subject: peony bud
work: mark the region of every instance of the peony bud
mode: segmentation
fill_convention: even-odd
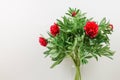
[[[75,17],[76,16],[76,12],[74,12],[76,11],[72,12],[72,17]]]
[[[113,29],[113,25],[111,23],[109,26],[112,31]]]
[[[45,38],[41,37],[39,37],[39,43],[43,46],[47,46],[47,40]]]

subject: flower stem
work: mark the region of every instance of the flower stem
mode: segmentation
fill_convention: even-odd
[[[81,80],[81,74],[80,63],[79,59],[76,60],[72,57],[74,56],[71,56],[72,60],[73,60],[76,71],[74,80]]]
[[[76,64],[76,70],[75,79],[73,80],[81,80],[81,77],[80,66],[77,66]]]

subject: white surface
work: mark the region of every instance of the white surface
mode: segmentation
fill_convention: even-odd
[[[87,16],[92,17],[94,17],[94,20],[99,21],[103,18],[102,17],[106,16],[108,20],[110,20],[113,25],[114,23],[114,32],[111,37],[111,49],[115,50],[116,54],[114,55],[114,59],[113,61],[103,57],[104,58],[99,58],[98,62],[95,61],[95,59],[90,60],[88,64],[82,67],[82,76],[83,80],[120,80],[120,41],[120,26],[120,9],[119,11],[120,4],[119,6],[120,1],[118,0],[0,0],[0,80],[73,80],[74,74],[74,68],[72,68],[72,63],[69,59],[65,59],[60,65],[53,69],[49,68],[52,62],[49,58],[45,59],[43,53],[46,49],[46,48],[40,46],[38,42],[38,40],[39,34],[43,34],[46,38],[48,36],[46,32],[49,30],[49,26],[54,23],[56,19],[62,17],[69,7],[82,9],[82,12],[87,12]]]

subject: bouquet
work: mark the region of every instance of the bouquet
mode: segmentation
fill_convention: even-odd
[[[89,59],[94,58],[95,58],[97,61],[99,56],[100,57],[105,56],[111,59],[114,53],[114,51],[110,50],[110,42],[109,36],[113,31],[113,25],[108,21],[106,21],[106,18],[103,18],[99,23],[93,20],[93,18],[87,18],[86,15],[85,17],[86,13],[82,13],[80,10],[75,8],[76,9],[69,8],[69,9],[65,16],[62,17],[62,19],[57,19],[55,23],[54,24],[50,26],[50,31],[48,31],[49,38],[47,40],[45,37],[41,36],[39,38],[39,43],[43,46],[47,48],[48,49],[44,52],[45,56],[50,56],[50,57],[54,62],[52,66],[50,67],[52,68],[59,64],[67,57],[71,58],[75,66],[76,70],[76,72],[74,80],[81,80],[80,66],[87,63]]]

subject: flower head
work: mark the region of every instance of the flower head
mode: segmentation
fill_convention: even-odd
[[[59,32],[60,30],[58,24],[54,23],[55,24],[51,25],[50,29],[50,33],[54,36],[56,36]]]
[[[72,17],[76,16],[76,12],[74,12],[76,11],[72,12]]]
[[[91,38],[93,38],[97,36],[98,32],[98,25],[94,22],[92,22],[88,21],[84,27],[84,29],[86,33],[86,35],[87,35]]]
[[[43,46],[47,46],[47,40],[45,38],[41,37],[39,37],[39,43]]]

